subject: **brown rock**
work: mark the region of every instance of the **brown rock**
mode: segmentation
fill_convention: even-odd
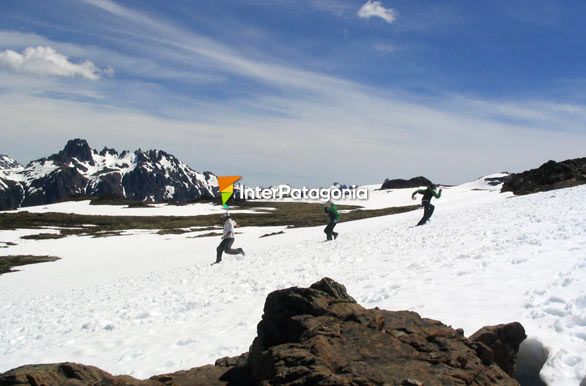
[[[483,327],[469,338],[471,342],[481,343],[488,347],[491,351],[494,362],[510,376],[514,376],[516,367],[517,355],[519,350],[519,346],[527,337],[524,329],[521,324],[517,322],[512,323]]]
[[[222,380],[228,372],[230,368],[208,365],[170,374],[158,375],[150,378],[150,381],[159,386],[163,385],[168,386],[189,386],[193,385],[218,386],[223,386],[228,385],[226,381]]]
[[[159,386],[160,384],[147,381],[141,381],[128,376],[115,376],[95,367],[71,363],[63,363],[59,364],[48,364],[23,366],[9,371],[0,375],[0,385],[44,386],[80,386],[84,385],[101,386]]]

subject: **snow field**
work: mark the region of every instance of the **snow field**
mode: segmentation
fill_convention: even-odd
[[[83,215],[124,216],[194,216],[214,214],[221,214],[226,211],[222,206],[209,203],[200,203],[177,206],[176,205],[154,204],[146,208],[131,208],[121,205],[91,205],[89,200],[83,201],[71,201],[47,205],[24,207],[17,209],[18,212],[42,213],[67,213]],[[255,213],[262,214],[267,211],[274,210],[274,208],[259,207],[260,212],[254,209],[240,210],[231,210],[231,213]],[[15,211],[8,211],[9,213]]]
[[[0,249],[1,255],[28,253],[63,257],[59,262],[21,267],[22,272],[0,276],[0,372],[27,363],[75,361],[98,366],[108,371],[144,377],[210,363],[219,357],[246,352],[256,333],[266,295],[275,289],[309,285],[325,275],[343,283],[362,306],[394,310],[409,309],[464,330],[468,336],[484,325],[520,321],[530,337],[544,344],[550,354],[541,375],[551,385],[578,385],[586,375],[586,252],[586,186],[518,197],[463,186],[446,189],[428,226],[412,227],[422,215],[420,211],[338,224],[339,240],[325,243],[321,227],[285,230],[285,234],[259,239],[260,235],[284,228],[241,228],[234,247],[244,247],[247,257],[225,256],[222,264],[211,266],[219,238],[190,238],[193,234],[159,236],[148,232],[129,232],[124,236],[105,238],[72,237],[38,241],[17,239],[17,233],[0,232],[0,241],[17,240],[18,245]]]

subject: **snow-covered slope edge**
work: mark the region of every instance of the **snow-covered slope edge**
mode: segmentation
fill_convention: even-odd
[[[19,200],[15,198],[0,203],[0,209],[13,209],[19,206],[43,205],[62,201],[75,196],[117,196],[139,201],[162,202],[168,201],[187,202],[203,198],[214,197],[217,192],[217,179],[212,173],[206,172],[202,173],[195,171],[172,155],[160,150],[138,151],[132,152],[124,151],[120,153],[112,149],[105,148],[99,152],[91,148],[85,140],[75,139],[69,141],[63,150],[56,154],[31,162],[24,167],[12,164],[9,159],[0,164],[0,189],[7,190],[9,186],[14,194],[17,185],[24,194]]]

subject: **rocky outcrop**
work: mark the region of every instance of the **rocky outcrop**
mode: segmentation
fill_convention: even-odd
[[[112,149],[105,148],[100,152],[92,149],[84,139],[74,139],[67,142],[63,150],[48,157],[33,161],[23,168],[8,157],[0,156],[0,210],[14,209],[20,206],[44,205],[71,199],[85,198],[116,197],[133,201],[185,203],[205,199],[210,200],[217,196],[217,178],[210,172],[200,173],[190,168],[172,155],[160,150],[140,151],[119,153]]]
[[[560,162],[549,161],[542,165],[538,168],[511,175],[510,179],[503,184],[502,191],[505,192],[509,191],[517,195],[522,195],[563,188],[586,184],[586,158],[579,158]]]
[[[61,386],[81,386],[89,385],[96,386],[100,385],[117,386],[157,386],[161,384],[147,381],[141,381],[128,376],[114,376],[111,374],[92,366],[88,366],[74,363],[62,363],[60,364],[53,364],[33,365],[25,366],[12,370],[0,375],[0,385]]]
[[[114,377],[97,369],[85,366],[74,367],[75,371],[63,371],[62,365],[44,365],[46,385],[88,384],[103,385],[166,385],[170,386],[205,385],[264,385],[326,385],[330,386],[357,385],[436,386],[445,385],[519,385],[507,372],[514,368],[515,346],[524,333],[519,323],[485,328],[477,333],[474,341],[465,338],[460,330],[455,330],[437,321],[424,318],[413,312],[362,308],[347,292],[344,286],[327,277],[307,288],[291,288],[273,292],[267,297],[262,318],[257,328],[258,334],[248,352],[238,357],[220,359],[215,364],[175,373],[155,376],[145,382],[126,377]],[[0,376],[0,385],[35,385],[28,376],[41,377],[38,367],[23,367]],[[94,383],[64,383],[72,381],[89,380]]]
[[[380,190],[395,189],[411,188],[415,188],[425,186],[429,186],[432,182],[426,178],[422,176],[418,176],[408,180],[402,179],[386,179],[381,186]]]
[[[250,349],[248,366],[254,384],[288,385],[299,384],[326,385],[438,385],[457,384],[480,385],[517,385],[515,381],[492,361],[480,358],[475,345],[457,331],[434,320],[422,318],[414,312],[404,311],[393,312],[376,309],[364,309],[349,296],[343,286],[326,278],[308,288],[292,288],[271,293],[266,300],[262,321],[258,324],[258,335]]]
[[[21,204],[24,199],[25,193],[24,189],[21,184],[15,181],[5,179],[0,176],[0,210],[10,210],[18,208]]]
[[[479,342],[487,346],[490,350],[492,354],[492,360],[511,376],[515,375],[517,356],[520,344],[527,338],[524,329],[520,323],[514,322],[515,323],[504,324],[493,326],[488,326],[484,327],[468,338],[473,342]]]

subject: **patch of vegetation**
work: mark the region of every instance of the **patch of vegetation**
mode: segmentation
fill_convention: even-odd
[[[280,232],[274,232],[266,234],[261,235],[259,238],[263,238],[272,236],[284,234],[286,232],[282,231],[278,231]]]
[[[189,230],[192,232],[205,231],[213,231],[224,228],[221,226],[210,226],[206,227],[193,227]]]
[[[135,208],[154,207],[147,202],[132,200],[122,196],[110,195],[106,195],[98,197],[92,197],[89,205],[106,205],[127,206],[130,208]]]
[[[92,237],[95,238],[111,237],[116,236],[120,236],[122,235],[122,231],[107,231],[103,232],[97,232],[92,234]]]
[[[128,204],[127,208],[155,208],[155,206],[143,201],[133,201]]]
[[[180,217],[176,216],[103,216],[55,213],[8,212],[0,214],[0,230],[25,229],[37,229],[45,227],[61,228],[61,235],[85,235],[98,237],[105,232],[118,232],[130,229],[159,230],[164,234],[176,234],[187,232],[183,229],[196,228],[192,230],[216,230],[223,222],[222,216],[218,214]],[[233,214],[234,219],[242,226],[285,226],[292,228],[325,225],[328,220],[321,204],[315,203],[281,202],[243,202],[237,209],[247,209],[263,207],[275,209],[268,213],[249,213]],[[351,221],[406,212],[418,209],[419,205],[371,210],[362,209],[356,206],[339,205],[338,209],[350,212],[341,214],[341,222]]]
[[[66,235],[62,233],[42,233],[38,234],[35,234],[22,236],[21,239],[30,240],[42,240],[57,239],[64,238]]]
[[[0,275],[11,272],[16,272],[12,268],[25,265],[31,264],[35,264],[55,261],[60,259],[58,257],[48,256],[19,255],[13,255],[11,256],[6,256],[0,257]]]
[[[187,238],[196,238],[213,237],[222,236],[223,234],[223,232],[210,232],[206,233],[190,237]]]
[[[188,233],[190,232],[190,230],[180,229],[162,229],[158,231],[157,234],[162,235],[178,235]]]

